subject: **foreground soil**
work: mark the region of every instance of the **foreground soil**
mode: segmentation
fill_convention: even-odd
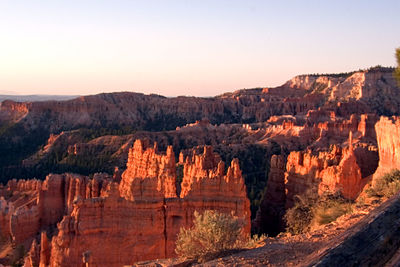
[[[372,203],[356,206],[351,214],[347,214],[339,218],[334,222],[328,224],[315,229],[309,233],[293,236],[289,234],[283,234],[275,238],[266,238],[264,246],[236,254],[221,258],[205,263],[196,266],[302,266],[319,265],[326,266],[320,262],[333,249],[340,245],[351,236],[361,231],[364,227],[372,222],[375,218],[384,214],[389,206],[393,203],[398,200],[398,196],[383,203],[378,200],[372,200]],[[397,252],[389,262],[391,266],[397,266],[399,255]]]

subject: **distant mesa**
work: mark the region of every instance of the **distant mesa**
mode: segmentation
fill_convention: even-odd
[[[61,101],[74,99],[80,96],[76,95],[28,95],[8,94],[0,94],[0,102],[4,101],[5,100],[10,100],[18,102],[26,102],[47,101],[53,101],[51,100],[57,101]]]

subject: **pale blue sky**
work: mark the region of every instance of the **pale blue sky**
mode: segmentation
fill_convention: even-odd
[[[125,1],[119,0],[99,1],[64,1],[0,0],[0,92],[10,91],[22,94],[91,94],[103,92],[132,91],[147,93],[156,93],[169,96],[184,95],[209,96],[244,88],[278,86],[295,75],[307,73],[345,72],[376,65],[395,66],[394,49],[400,46],[400,1],[392,0],[370,1],[366,0],[328,1],[261,1],[207,0],[175,1],[161,0]]]

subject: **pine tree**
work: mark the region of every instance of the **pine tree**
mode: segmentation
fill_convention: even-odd
[[[400,48],[397,48],[396,51],[395,55],[396,55],[397,64],[397,68],[395,70],[394,75],[400,87]]]

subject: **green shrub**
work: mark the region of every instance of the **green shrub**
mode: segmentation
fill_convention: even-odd
[[[301,196],[297,196],[293,208],[288,209],[284,217],[287,225],[287,231],[293,234],[299,234],[307,232],[314,226],[317,226],[329,223],[336,220],[339,217],[352,211],[352,203],[348,200],[344,199],[339,193],[331,194],[333,193],[327,193],[319,197],[316,194],[312,195],[310,191]]]
[[[287,226],[286,230],[293,234],[299,234],[308,231],[311,225],[312,217],[312,206],[316,203],[316,199],[313,198],[309,192],[308,192],[303,195],[295,197],[295,202],[292,208],[288,209],[284,217]]]
[[[400,86],[400,48],[397,48],[396,50],[395,57],[396,55],[397,64],[397,68],[395,70],[394,75],[397,81],[399,86]]]
[[[376,197],[386,197],[388,198],[394,195],[398,192],[400,191],[400,170],[392,170],[391,172],[387,173],[381,177],[376,180],[373,186],[366,191],[367,195],[371,197],[375,196]]]
[[[195,218],[193,227],[188,229],[181,228],[176,243],[176,247],[175,251],[179,256],[200,261],[209,260],[216,257],[233,250],[240,250],[256,244],[259,240],[256,238],[250,239],[245,237],[243,233],[244,221],[236,216],[226,214],[211,210],[206,210],[202,215],[197,212],[194,213]]]

